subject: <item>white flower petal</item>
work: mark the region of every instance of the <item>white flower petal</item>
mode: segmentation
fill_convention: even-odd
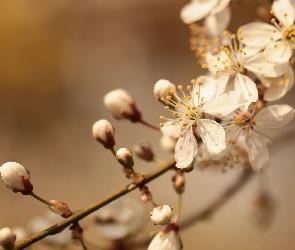
[[[163,134],[164,135],[171,138],[178,138],[181,132],[181,124],[178,124],[172,125],[171,122],[165,122],[163,127],[160,128],[160,129]]]
[[[211,100],[207,102],[202,106],[201,110],[205,112],[206,113],[217,116],[225,116],[227,115],[245,103],[245,99],[243,98],[243,94],[240,92],[233,91],[222,94],[222,95]]]
[[[261,110],[255,117],[255,123],[260,126],[263,127],[272,128],[276,128],[284,126],[290,122],[294,117],[294,108],[288,105],[272,105]]]
[[[200,81],[202,82],[201,89],[200,94],[201,92],[201,97],[203,97],[203,101],[206,102],[210,100],[215,96],[217,88],[216,84],[216,80],[212,77],[203,75],[204,76],[201,76],[196,79],[196,83],[194,84],[194,88],[193,93],[197,93],[195,92],[200,90],[199,89],[198,82]],[[197,107],[198,105],[198,103],[197,98],[194,98],[194,103]]]
[[[272,8],[277,19],[283,23],[285,25],[283,26],[288,26],[294,23],[294,10],[292,5],[291,5],[289,0],[280,0],[278,1],[274,1],[272,5]]]
[[[218,5],[215,5],[210,14],[211,15],[215,15],[223,11],[229,4],[229,2],[232,0],[219,0],[217,4]]]
[[[272,25],[261,22],[254,22],[247,24],[240,27],[239,30],[242,30],[243,42],[245,45],[253,47],[263,49],[268,43],[272,42],[271,37],[275,40],[280,39],[281,37],[281,32]],[[277,30],[274,33],[273,30]]]
[[[191,164],[195,157],[197,153],[198,146],[197,141],[194,136],[192,130],[192,126],[188,127],[183,133],[183,137],[179,137],[175,147],[175,153],[176,167],[181,168],[185,168],[190,164]]]
[[[273,101],[277,100],[281,98],[291,89],[294,84],[294,71],[290,65],[288,72],[287,71],[288,76],[281,76],[274,79],[271,79],[273,82],[267,85],[268,89],[265,92],[263,98],[266,101]],[[262,83],[265,85],[267,79],[261,78]]]
[[[224,10],[215,15],[212,15],[212,14],[206,17],[204,21],[204,25],[209,34],[210,35],[214,37],[219,37],[226,28],[227,28],[230,21],[231,16],[231,12],[229,7],[226,7]]]
[[[225,137],[225,132],[222,126],[216,122],[212,120],[206,119],[199,119],[197,123],[197,131],[200,135],[201,136],[203,141],[206,145],[209,151],[210,151],[215,154],[217,154],[221,152],[226,148]]]
[[[158,233],[152,240],[148,247],[148,250],[180,250],[181,248],[181,241],[179,235],[174,231],[170,231],[167,233],[166,234],[163,230],[162,232]]]
[[[248,154],[250,163],[253,170],[257,172],[260,172],[269,166],[269,154],[268,150],[267,145],[270,144],[270,140],[266,137],[253,130],[252,131],[252,136],[247,140],[246,140],[248,148]]]
[[[209,14],[213,8],[218,2],[218,0],[214,0],[206,1],[206,2],[198,0],[194,0],[187,4],[182,8],[180,13],[180,17],[184,23],[189,24],[194,22],[200,20]]]
[[[252,102],[256,102],[258,98],[258,91],[255,83],[247,76],[238,73],[235,78],[234,84],[235,86],[235,90],[239,92],[243,93],[244,97],[246,101],[245,106],[244,108],[247,109],[247,108]]]
[[[291,57],[292,56],[292,52],[291,48],[289,44],[283,41],[277,41],[279,42],[272,43],[267,45],[264,51],[264,54],[267,59],[273,62],[283,63],[288,61]]]
[[[244,63],[245,68],[246,68],[256,74],[268,77],[276,77],[280,76],[285,73],[288,69],[289,63],[288,61],[283,62],[285,63],[280,63],[272,61],[270,61],[265,57],[265,53],[261,52],[249,58],[245,58]]]

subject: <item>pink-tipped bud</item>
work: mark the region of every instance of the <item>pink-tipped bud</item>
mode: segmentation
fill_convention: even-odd
[[[115,130],[114,128],[107,120],[103,119],[94,123],[93,127],[92,128],[93,133],[93,137],[98,141],[104,145],[104,147],[109,149],[114,147],[115,143],[114,136],[115,138]]]
[[[166,104],[166,100],[165,102],[167,96],[172,96],[176,89],[176,87],[174,84],[167,80],[162,79],[158,81],[157,81],[155,85],[154,86],[154,94],[155,98],[159,100],[161,102],[165,104]]]
[[[103,102],[105,106],[113,115],[116,119],[127,119],[131,121],[132,122],[137,122],[141,121],[141,114],[139,110],[137,108],[134,100],[133,99],[126,90],[122,89],[116,89],[112,91],[111,91],[104,96]]]
[[[134,144],[133,148],[133,152],[141,159],[148,161],[152,161],[154,158],[154,154],[152,150],[151,145],[148,141],[141,141]]]
[[[12,250],[14,247],[15,242],[16,238],[16,236],[10,228],[6,227],[1,229],[0,230],[0,245],[6,250]]]
[[[33,185],[30,182],[30,172],[21,165],[19,163],[13,162],[8,162],[3,164],[0,168],[0,172],[3,180],[9,189],[10,189],[14,192],[20,192],[25,195],[27,195],[31,193],[33,189]]]
[[[182,169],[178,169],[175,174],[172,178],[173,185],[174,189],[178,194],[182,194],[184,191],[185,185],[185,181],[183,171]]]
[[[143,186],[141,189],[141,200],[145,203],[147,203],[153,199],[152,193],[149,190],[147,186]]]
[[[120,148],[116,153],[116,158],[121,165],[125,168],[129,169],[133,168],[134,164],[133,156],[131,150],[130,150],[127,148]]]
[[[150,217],[154,224],[156,225],[160,225],[164,226],[170,223],[172,218],[173,212],[173,208],[167,205],[158,205],[154,207],[154,208],[150,213]]]
[[[68,205],[62,202],[63,201],[55,200],[50,200],[51,203],[55,205],[54,206],[50,206],[49,209],[53,212],[60,215],[65,218],[70,217],[68,216],[72,215],[72,211],[69,209]]]

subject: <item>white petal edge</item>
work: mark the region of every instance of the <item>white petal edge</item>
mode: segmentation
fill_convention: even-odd
[[[262,127],[271,128],[278,128],[287,125],[294,117],[294,108],[288,105],[273,105],[263,109],[256,115],[254,119],[256,124]]]
[[[264,51],[264,55],[268,60],[272,62],[283,63],[288,62],[292,55],[292,51],[290,46],[288,43],[286,46],[284,41],[277,41],[279,42],[272,43],[267,45]]]

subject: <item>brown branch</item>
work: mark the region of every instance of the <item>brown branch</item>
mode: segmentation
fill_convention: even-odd
[[[80,210],[74,212],[71,216],[56,224],[42,231],[23,240],[19,242],[15,245],[14,250],[18,250],[23,249],[28,246],[46,237],[46,236],[53,235],[61,231],[72,224],[74,222],[82,219],[88,215],[101,208],[109,203],[126,194],[136,189],[136,186],[131,188],[130,184],[118,190],[112,194],[97,202],[91,205]],[[164,173],[175,166],[175,161],[176,160],[172,159],[156,170],[146,175],[143,184],[151,181]]]

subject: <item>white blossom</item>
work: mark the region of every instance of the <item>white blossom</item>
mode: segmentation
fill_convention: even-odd
[[[229,133],[228,138],[229,138],[228,142],[232,144],[236,144],[236,143],[246,150],[248,154],[250,164],[254,171],[259,172],[263,170],[268,166],[269,160],[268,145],[271,145],[271,140],[259,131],[259,127],[270,128],[278,128],[283,126],[289,123],[294,117],[294,110],[291,106],[287,105],[273,105],[263,109],[256,114],[256,110],[252,111],[248,110],[241,111],[236,111],[235,114],[232,114],[222,121],[222,126],[226,127],[226,132]]]
[[[275,0],[272,5],[272,9],[271,13],[276,17],[271,20],[273,25],[259,22],[250,23],[245,25],[240,28],[242,31],[244,38],[243,42],[247,45],[264,51],[263,53],[268,60],[281,63],[288,61],[291,57],[295,48],[295,29],[294,22],[295,18],[294,11],[294,1],[284,0]]]
[[[166,97],[169,101],[169,105],[175,107],[171,110],[169,106],[164,107],[166,110],[170,110],[175,118],[173,119],[169,119],[162,116],[159,118],[164,119],[170,122],[162,123],[160,124],[162,133],[167,136],[176,138],[179,137],[179,138],[175,147],[175,159],[177,163],[176,166],[179,168],[185,168],[191,163],[196,155],[198,146],[196,139],[194,135],[194,129],[200,135],[207,148],[212,152],[217,154],[225,149],[225,133],[221,125],[215,121],[210,119],[207,119],[208,115],[215,116],[225,116],[240,106],[244,104],[244,100],[240,93],[232,92],[226,93],[218,97],[211,99],[211,95],[200,96],[201,85],[212,82],[209,77],[203,76],[197,79],[197,83],[186,87],[190,91],[190,95],[185,95],[182,89],[182,85],[178,86],[183,95],[183,99],[175,95],[177,99],[177,102],[173,101],[170,96]],[[207,98],[209,101],[206,102]]]
[[[170,223],[173,214],[173,210],[170,206],[166,205],[158,205],[153,208],[153,209],[150,213],[150,217],[154,224],[156,225],[160,225],[164,226]]]

